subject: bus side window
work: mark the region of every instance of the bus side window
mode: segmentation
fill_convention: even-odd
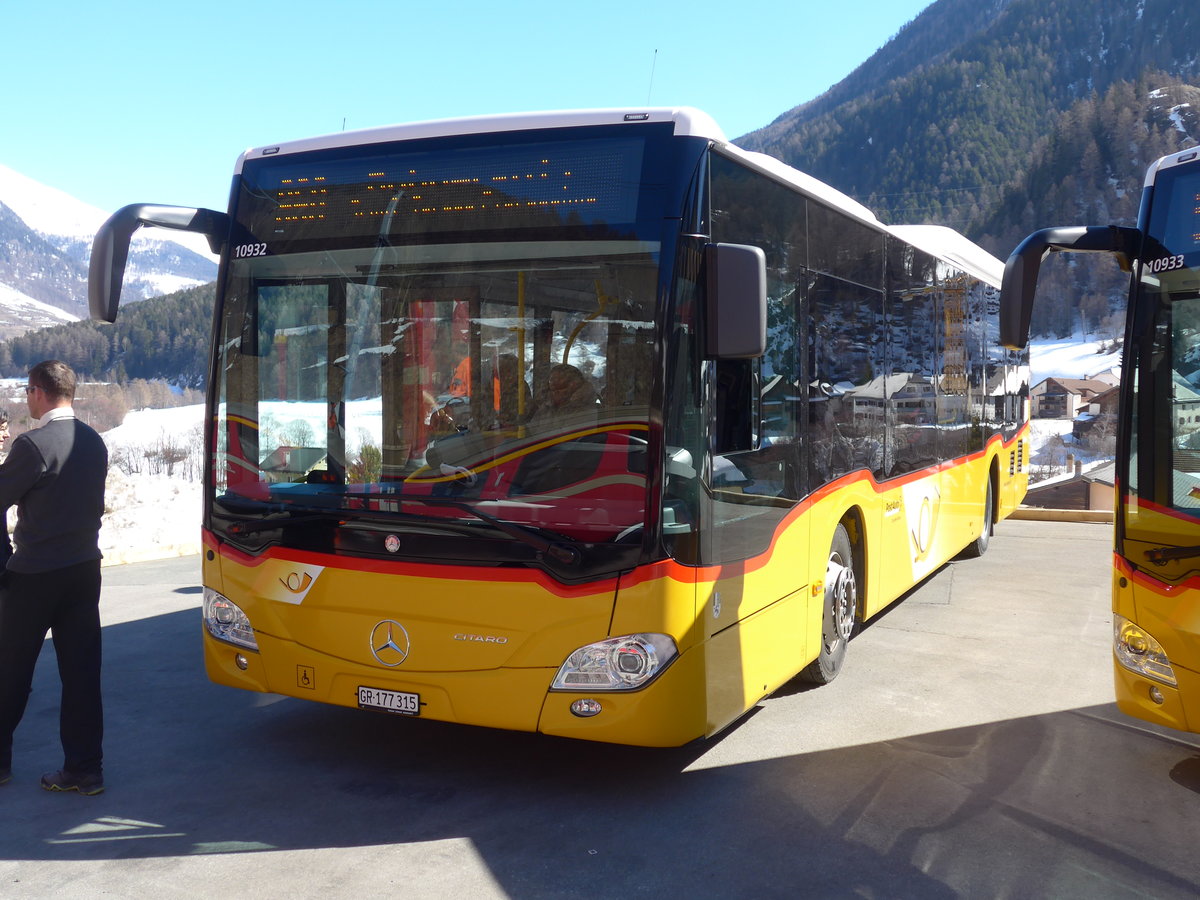
[[[757,360],[717,360],[714,364],[714,395],[713,400],[714,424],[711,450],[715,454],[725,454],[755,449],[757,442],[759,403],[756,372]]]

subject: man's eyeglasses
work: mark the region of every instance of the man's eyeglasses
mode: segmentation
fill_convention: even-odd
[[[28,385],[24,388],[26,395],[33,393],[37,388],[37,386],[32,385]]]

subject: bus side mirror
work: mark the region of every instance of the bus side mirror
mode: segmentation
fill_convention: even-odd
[[[766,349],[766,268],[765,255],[759,247],[738,244],[714,243],[705,245],[706,289],[706,357],[712,359],[741,359],[761,357]]]
[[[101,226],[94,238],[89,266],[89,303],[91,318],[112,323],[116,319],[131,237],[142,224],[200,233],[206,237],[214,254],[219,254],[227,241],[231,221],[226,214],[205,209],[143,204],[134,204],[118,210]]]
[[[1051,251],[1112,253],[1123,270],[1130,271],[1140,249],[1140,233],[1134,228],[1111,226],[1080,226],[1043,229],[1027,236],[1011,254],[1006,263],[1002,283],[1000,305],[1000,343],[1011,349],[1022,349],[1028,342],[1032,308],[1041,263]]]

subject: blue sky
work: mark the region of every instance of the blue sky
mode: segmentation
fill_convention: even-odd
[[[823,92],[857,67],[932,0],[862,0],[846,5],[819,0],[611,0],[607,4],[380,0],[220,0],[143,2],[64,0],[57,3],[14,2],[4,10],[0,35],[0,164],[108,211],[134,201],[225,208],[233,162],[248,147],[350,129],[435,118],[541,109],[691,105],[708,111],[733,139]]]

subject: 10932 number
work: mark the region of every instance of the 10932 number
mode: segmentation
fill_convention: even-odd
[[[249,243],[234,246],[232,254],[234,258],[241,258],[262,257],[268,255],[268,247],[266,243]]]

